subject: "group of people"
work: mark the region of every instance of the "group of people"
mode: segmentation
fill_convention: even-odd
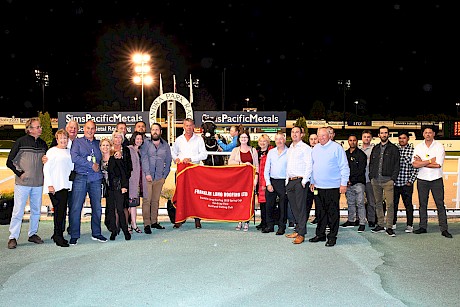
[[[170,149],[166,141],[161,138],[161,125],[152,124],[150,139],[145,135],[146,125],[143,121],[137,122],[130,139],[126,137],[127,130],[124,122],[118,123],[110,138],[95,139],[96,125],[92,119],[83,124],[83,137],[77,137],[79,125],[76,121],[69,121],[64,129],[59,129],[49,149],[47,145],[40,137],[42,129],[39,118],[31,118],[26,123],[26,135],[16,141],[7,159],[7,165],[15,174],[15,201],[10,226],[10,234],[8,242],[8,249],[16,249],[27,199],[30,204],[30,222],[27,241],[39,244],[45,242],[37,235],[42,199],[42,194],[48,194],[54,209],[54,230],[52,238],[56,245],[63,247],[77,244],[80,237],[81,213],[87,196],[89,196],[91,208],[91,235],[93,240],[107,243],[107,238],[103,236],[101,227],[102,211],[102,198],[106,201],[104,223],[111,234],[109,239],[113,241],[122,230],[126,241],[130,239],[133,232],[142,233],[136,222],[137,207],[142,203],[142,212],[144,223],[144,233],[151,234],[151,228],[165,229],[158,221],[158,212],[160,195],[165,179],[169,175],[172,158]],[[68,212],[68,224],[67,231],[70,236],[69,242],[64,237]]]
[[[390,236],[395,236],[398,203],[401,196],[406,209],[407,223],[405,231],[420,234],[427,232],[427,209],[430,190],[435,201],[441,233],[444,237],[453,238],[448,230],[442,173],[445,152],[442,144],[436,141],[434,128],[429,126],[423,128],[424,141],[414,148],[409,143],[409,134],[403,130],[399,134],[399,144],[395,145],[388,140],[389,130],[386,126],[379,127],[380,144],[371,145],[372,133],[366,129],[362,134],[362,146],[358,147],[357,137],[351,134],[348,139],[349,149],[345,150],[335,141],[333,127],[322,127],[310,137],[310,144],[303,143],[304,129],[298,126],[291,128],[291,144],[287,147],[285,134],[280,132],[275,135],[275,147],[270,145],[270,139],[266,134],[259,137],[258,148],[251,147],[249,131],[239,126],[231,126],[233,140],[228,145],[220,144],[226,151],[231,151],[228,165],[246,164],[255,166],[256,175],[252,184],[256,187],[261,210],[261,223],[256,227],[264,233],[274,232],[278,224],[276,235],[284,235],[296,244],[304,243],[307,230],[306,225],[314,200],[316,232],[309,242],[326,242],[326,246],[333,246],[337,243],[340,215],[340,195],[345,193],[348,205],[348,219],[341,227],[358,227],[358,232],[364,231],[367,221],[373,232],[385,232]],[[101,223],[102,213],[101,199],[106,198],[105,224],[113,241],[122,230],[126,241],[131,239],[132,232],[142,233],[136,222],[137,207],[142,203],[144,233],[151,234],[153,229],[165,229],[158,221],[159,200],[164,183],[170,172],[171,163],[201,163],[208,155],[202,138],[194,133],[195,123],[191,118],[184,119],[184,133],[176,139],[172,147],[161,137],[161,124],[152,124],[150,137],[145,136],[146,124],[138,121],[130,139],[126,137],[126,123],[118,123],[111,138],[95,139],[96,125],[91,119],[83,125],[83,137],[77,137],[79,125],[74,121],[69,121],[65,129],[58,129],[50,149],[40,137],[42,129],[39,118],[31,118],[26,123],[26,135],[16,141],[7,159],[7,165],[15,174],[15,198],[7,248],[16,249],[27,199],[30,204],[29,242],[40,244],[44,242],[38,235],[42,194],[48,194],[54,208],[54,232],[52,238],[58,246],[76,245],[80,237],[81,213],[88,194],[91,206],[91,234],[94,241],[106,242],[107,238],[102,235]],[[412,193],[416,179],[420,206],[420,223],[418,230],[413,230],[413,214]],[[285,234],[290,212],[295,223],[293,233]],[[239,221],[235,229],[249,231],[249,221]],[[70,242],[64,238],[67,210],[69,214],[67,231],[70,235]],[[202,228],[200,219],[195,217],[195,228]],[[180,228],[183,222],[174,223],[174,228]],[[278,203],[279,214],[274,214]]]
[[[378,135],[380,142],[374,146],[371,142],[372,136],[370,130],[363,130],[362,135],[362,146],[358,149],[356,136],[351,134],[348,138],[349,148],[346,152],[350,173],[346,195],[348,207],[348,220],[340,226],[345,228],[359,226],[358,232],[363,232],[367,221],[372,232],[386,232],[390,237],[395,237],[398,206],[401,198],[406,210],[406,222],[405,233],[426,234],[428,217],[427,213],[429,193],[433,196],[436,206],[441,234],[448,239],[453,237],[448,231],[447,218],[444,202],[444,188],[442,174],[445,152],[443,145],[435,140],[436,131],[434,126],[423,126],[422,131],[424,141],[413,147],[409,142],[409,133],[403,130],[398,133],[398,144],[394,144],[389,141],[389,128],[385,126],[380,126]],[[417,182],[420,221],[418,229],[414,230],[414,209],[412,198],[415,182]]]
[[[334,130],[331,126],[319,128],[316,134],[310,135],[309,146],[302,139],[305,131],[300,127],[292,127],[291,132],[292,143],[287,147],[285,135],[281,133],[275,134],[275,148],[268,149],[263,134],[259,141],[258,158],[251,153],[253,149],[247,142],[250,134],[246,131],[239,131],[232,126],[234,134],[231,144],[236,140],[236,144],[231,153],[229,164],[247,163],[255,165],[257,169],[258,196],[261,212],[261,222],[258,228],[263,233],[275,232],[275,225],[279,225],[275,235],[283,235],[286,231],[286,226],[290,212],[295,223],[293,232],[285,235],[296,244],[304,243],[307,230],[306,225],[314,200],[315,204],[315,219],[311,224],[317,224],[315,236],[308,240],[314,243],[324,241],[328,247],[336,244],[339,226],[347,228],[358,226],[358,232],[364,232],[367,222],[373,233],[386,232],[391,238],[395,236],[398,206],[401,197],[406,210],[406,225],[405,232],[419,234],[427,232],[427,213],[429,193],[431,192],[435,201],[441,233],[445,238],[453,238],[448,231],[442,175],[442,167],[445,155],[444,147],[434,139],[436,132],[433,126],[422,127],[424,141],[414,148],[409,142],[409,132],[400,130],[398,137],[398,144],[392,144],[389,140],[389,127],[380,126],[378,136],[381,142],[374,146],[371,142],[373,133],[369,130],[364,130],[361,135],[362,145],[358,147],[358,137],[353,134],[348,137],[349,148],[345,151],[340,144],[334,141]],[[412,196],[416,179],[420,208],[420,227],[414,231],[414,207],[412,203]],[[340,210],[339,203],[341,194],[345,194],[348,206],[348,217],[346,222],[340,225]],[[247,222],[237,224],[237,230],[250,228]],[[275,214],[275,209],[278,205],[279,214]]]

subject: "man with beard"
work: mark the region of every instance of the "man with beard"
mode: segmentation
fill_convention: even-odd
[[[166,179],[169,174],[172,160],[171,151],[167,141],[161,138],[161,125],[158,123],[153,123],[151,127],[151,138],[146,138],[143,145],[140,147],[142,171],[146,178],[147,184],[147,196],[142,205],[142,213],[144,225],[144,231],[147,235],[152,233],[151,228],[160,229],[164,229],[164,227],[158,223],[158,216],[159,202],[162,189]]]
[[[375,198],[377,218],[377,224],[375,228],[371,229],[372,233],[385,232],[391,237],[395,237],[395,234],[392,228],[394,215],[394,184],[398,177],[400,168],[400,155],[398,147],[389,141],[389,129],[386,125],[379,127],[379,133],[380,143],[374,146],[371,153],[369,165],[369,178],[371,181]],[[385,199],[387,211],[386,222],[383,206],[383,202]]]

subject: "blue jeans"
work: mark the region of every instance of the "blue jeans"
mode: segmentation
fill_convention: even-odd
[[[70,234],[72,238],[80,239],[81,214],[87,193],[89,194],[91,209],[91,224],[92,236],[95,237],[101,235],[101,215],[102,217],[101,198],[102,197],[101,188],[102,181],[98,180],[90,182],[87,181],[87,176],[85,175],[77,174],[72,186],[72,199],[69,214]]]
[[[14,205],[13,209],[12,216],[9,228],[10,234],[9,239],[18,239],[20,234],[23,216],[26,205],[27,200],[29,199],[30,212],[30,218],[28,234],[29,237],[37,233],[38,231],[42,201],[43,186],[36,187],[24,186],[15,184],[14,189]]]

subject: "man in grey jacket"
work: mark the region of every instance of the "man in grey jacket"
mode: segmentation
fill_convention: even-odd
[[[44,180],[43,173],[43,165],[42,158],[45,154],[48,148],[47,144],[40,137],[42,130],[40,119],[36,117],[28,120],[25,125],[25,129],[26,135],[19,138],[14,144],[7,159],[6,165],[15,173],[14,204],[12,216],[9,229],[10,233],[8,244],[8,249],[15,249],[17,245],[17,241],[19,237],[26,203],[29,198],[30,205],[30,220],[28,234],[28,241],[39,245],[45,242],[37,235],[41,210],[43,185]]]

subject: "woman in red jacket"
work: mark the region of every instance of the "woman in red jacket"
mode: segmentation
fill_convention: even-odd
[[[258,169],[259,174],[259,178],[257,192],[261,215],[261,220],[260,224],[256,226],[256,229],[263,230],[266,226],[266,209],[265,205],[266,203],[265,194],[266,184],[265,179],[263,175],[268,151],[274,147],[270,143],[270,139],[268,135],[262,134],[258,140],[258,147],[259,171]]]

